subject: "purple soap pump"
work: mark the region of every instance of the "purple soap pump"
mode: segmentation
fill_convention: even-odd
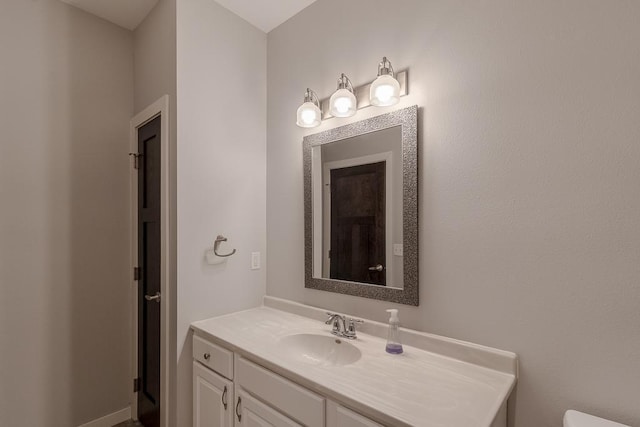
[[[387,309],[386,311],[390,313],[391,315],[389,322],[388,338],[386,346],[386,352],[393,354],[399,354],[403,353],[403,348],[400,339],[398,309]]]

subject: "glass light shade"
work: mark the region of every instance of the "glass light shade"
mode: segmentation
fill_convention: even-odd
[[[331,114],[335,117],[348,117],[352,116],[356,113],[357,107],[357,103],[355,95],[347,89],[342,89],[336,90],[330,99],[330,110]]]
[[[399,82],[395,78],[388,74],[384,74],[379,76],[371,85],[370,90],[370,103],[375,106],[390,106],[399,102],[400,86]]]
[[[319,126],[321,122],[321,118],[322,114],[320,110],[317,105],[312,102],[305,102],[297,109],[297,121],[296,123],[299,127],[308,128]]]

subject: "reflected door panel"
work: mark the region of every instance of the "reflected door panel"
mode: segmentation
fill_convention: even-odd
[[[385,256],[385,161],[376,163],[335,169],[330,170],[331,187],[330,268],[330,278],[334,279],[380,285],[386,285]]]

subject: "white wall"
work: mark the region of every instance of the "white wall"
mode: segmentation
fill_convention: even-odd
[[[380,57],[387,55],[396,69],[409,68],[409,93],[396,108],[419,104],[420,307],[401,306],[401,319],[406,326],[517,352],[521,359],[521,375],[516,394],[515,423],[518,427],[560,426],[563,410],[574,407],[639,426],[640,422],[640,166],[640,3],[633,1],[568,0],[564,1],[439,1],[323,0],[315,3],[273,31],[268,36],[268,139],[267,164],[268,294],[383,321],[388,303],[304,289],[302,141],[304,131],[295,126],[295,113],[307,86],[316,90],[321,98],[331,95],[340,72],[346,72],[356,86],[373,80]],[[389,110],[369,108],[356,114],[355,121]],[[310,133],[343,124],[353,120],[332,119]]]
[[[265,269],[250,271],[250,252],[260,251],[265,258],[266,239],[266,35],[211,0],[180,0],[177,4],[177,31],[178,149],[177,153],[178,259],[177,341],[178,357],[178,426],[191,426],[191,370],[192,362],[191,339],[187,329],[192,321],[260,305],[266,289]],[[218,233],[230,239],[221,250],[237,249],[237,253],[221,265],[205,264],[205,250],[211,247]]]
[[[131,33],[58,1],[3,0],[0,4],[0,230],[0,426],[75,426],[128,406],[130,387],[130,338],[128,244],[128,208],[129,194],[128,123],[133,111],[133,54]]]
[[[169,193],[169,228],[169,262],[170,320],[169,341],[170,354],[168,386],[169,390],[169,425],[176,425],[176,383],[177,355],[175,351],[176,345],[176,286],[177,281],[176,262],[177,227],[176,222],[176,142],[177,136],[176,59],[176,0],[160,0],[154,8],[134,32],[134,57],[135,81],[134,104],[136,113],[141,111],[164,95],[169,95],[169,125],[170,129],[169,148]]]
[[[160,0],[154,8],[136,29],[134,34],[135,78],[135,111],[139,112],[167,93],[173,99],[171,106],[175,106],[176,82],[176,0]]]

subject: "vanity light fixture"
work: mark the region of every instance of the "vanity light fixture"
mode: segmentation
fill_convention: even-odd
[[[395,77],[394,71],[390,61],[384,56],[378,67],[378,76],[374,82],[370,85],[370,104],[376,106],[389,106],[394,105],[399,102],[400,92],[400,85],[398,81]]]
[[[322,113],[320,109],[320,104],[316,93],[307,87],[305,94],[303,104],[297,109],[297,121],[296,123],[299,127],[308,128],[316,127],[320,125],[322,118]]]
[[[357,108],[357,102],[354,89],[348,77],[343,72],[337,83],[337,89],[331,97],[329,102],[330,112],[334,117],[349,117],[355,115]]]
[[[320,100],[315,92],[308,88],[305,94],[304,103],[297,109],[297,125],[304,128],[310,128],[318,126],[324,121],[333,117],[350,117],[356,114],[357,110],[371,106],[378,106],[383,107],[395,105],[399,102],[399,98],[408,94],[408,78],[407,69],[395,72],[391,62],[384,56],[378,66],[378,75],[374,81],[355,87],[347,76],[342,72],[337,82],[337,89],[330,97]]]

